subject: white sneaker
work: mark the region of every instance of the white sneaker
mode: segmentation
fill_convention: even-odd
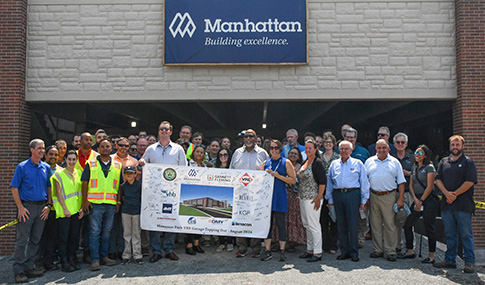
[[[222,252],[224,250],[225,246],[226,245],[222,244],[218,246],[216,250],[216,252]]]
[[[232,244],[228,244],[226,248],[227,252],[232,252],[234,249],[234,245],[231,243]]]

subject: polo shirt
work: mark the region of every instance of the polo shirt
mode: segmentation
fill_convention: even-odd
[[[187,161],[184,150],[180,145],[170,141],[168,145],[164,147],[158,142],[147,147],[147,148],[142,158],[144,159],[146,163],[152,163],[172,165],[187,166]]]
[[[461,155],[457,161],[452,161],[451,156],[443,158],[440,162],[437,173],[436,180],[441,180],[447,190],[452,192],[457,190],[465,181],[477,183],[477,172],[475,164],[471,158],[464,155]],[[474,192],[474,185],[470,189],[458,196],[452,204],[448,204],[444,196],[441,202],[441,210],[448,210],[468,212],[474,212],[475,206],[473,198]]]
[[[414,161],[414,155],[408,152],[405,152],[405,154],[403,158],[401,159],[397,156],[397,152],[395,155],[391,154],[392,155],[399,161],[403,169],[409,171],[410,173],[413,169]],[[406,181],[405,186],[405,192],[409,192],[409,184],[410,178],[409,176],[405,176]]]
[[[256,145],[250,152],[246,150],[245,146],[238,148],[234,153],[232,157],[229,169],[237,169],[256,170],[260,170],[262,165],[269,157],[266,151],[262,148]]]
[[[136,180],[131,184],[125,181],[120,187],[120,192],[122,200],[121,212],[125,214],[134,215],[140,215],[141,209],[141,183]]]
[[[17,188],[22,201],[30,201],[35,202],[47,200],[47,190],[51,185],[50,181],[51,171],[50,166],[46,163],[42,161],[38,164],[35,164],[30,158],[18,164],[15,170],[10,186]]]
[[[78,159],[80,164],[84,169],[87,160],[89,159],[89,155],[90,156],[92,151],[94,151],[92,148],[90,151],[87,155],[84,155],[81,150],[82,149],[79,149],[78,154]]]
[[[402,167],[398,160],[389,154],[384,160],[380,160],[377,155],[371,157],[365,162],[365,166],[367,174],[369,180],[370,188],[375,191],[389,191],[398,188],[398,185],[406,182],[403,172]]]

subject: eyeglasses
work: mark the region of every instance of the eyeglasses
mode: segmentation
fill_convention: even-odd
[[[118,144],[119,147],[123,147],[128,148],[131,146],[128,144]]]
[[[403,144],[403,145],[407,143],[404,141],[395,141],[395,144]]]
[[[379,137],[386,136],[389,134],[378,133],[377,136]]]
[[[346,136],[343,138],[348,139],[356,139],[356,137],[350,137]]]
[[[415,154],[416,155],[420,155],[420,156],[424,154],[424,152],[422,151],[415,151],[414,155]]]
[[[254,135],[244,135],[244,138],[253,138],[256,136]]]
[[[135,148],[131,148],[130,151],[137,151],[137,149]]]
[[[161,126],[160,131],[168,131],[171,129],[169,128],[162,127]]]
[[[226,153],[224,154],[219,154],[219,157],[226,157],[230,156]]]
[[[324,144],[333,144],[333,142],[331,141],[325,141]]]
[[[287,155],[299,155],[297,154],[299,153],[291,152]]]

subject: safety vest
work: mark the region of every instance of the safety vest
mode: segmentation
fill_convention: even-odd
[[[79,149],[75,152],[77,152],[78,158],[75,165],[75,169],[81,172],[85,169],[81,166],[81,165],[79,161],[79,157],[80,149]],[[91,150],[90,154],[87,160],[86,159],[86,163],[88,163],[88,161],[96,158],[97,154],[94,150]]]
[[[74,178],[74,184],[66,172],[65,168],[64,170],[58,171],[52,176],[54,181],[58,182],[60,186],[60,190],[64,199],[65,204],[71,215],[73,215],[79,212],[81,207],[82,201],[82,188],[81,173],[75,169],[73,174]],[[53,206],[56,212],[56,218],[65,218],[64,211],[58,199],[55,182],[52,185],[52,192]]]
[[[87,200],[92,203],[99,204],[110,204],[117,205],[117,197],[120,181],[119,181],[121,173],[121,163],[112,160],[108,173],[108,177],[105,177],[99,161],[96,159],[87,161],[90,165],[90,179],[88,183],[88,187]]]

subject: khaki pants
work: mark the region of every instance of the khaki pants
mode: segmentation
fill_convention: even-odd
[[[361,219],[359,214],[358,223],[358,243],[360,244],[364,244],[366,239],[365,238],[366,235],[369,230],[368,224],[369,218],[369,206],[367,205],[364,206],[364,211],[366,215],[366,217],[365,219]]]
[[[397,231],[394,218],[395,218],[395,213],[393,209],[393,206],[396,201],[396,193],[390,193],[386,195],[379,196],[371,191],[370,196],[370,222],[372,229],[372,238],[375,252],[379,254],[384,253],[387,255],[396,255],[397,237]]]
[[[129,259],[133,256],[134,260],[143,258],[141,251],[141,236],[140,219],[140,215],[131,215],[123,213],[122,214],[123,235],[125,246],[122,256],[123,259]]]
[[[399,214],[395,214],[395,222],[397,230],[397,237],[398,239],[396,248],[401,250],[401,249],[405,248],[402,243],[402,231],[405,223],[408,216],[404,211],[400,211]],[[410,208],[413,202],[412,196],[409,192],[405,192],[404,195],[404,203],[408,205]],[[396,201],[399,197],[399,193],[400,192],[396,191]]]

